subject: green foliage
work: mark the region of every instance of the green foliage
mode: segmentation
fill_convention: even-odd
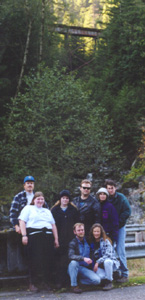
[[[54,10],[56,15],[58,19],[58,22],[67,25],[72,25],[86,27],[91,27],[95,28],[96,26],[97,21],[99,21],[101,17],[99,13],[100,5],[101,0],[67,0],[65,1],[55,0],[54,5]]]
[[[1,41],[2,46],[0,49],[0,72],[2,83],[5,83],[0,86],[0,92],[2,99],[2,103],[1,114],[7,112],[7,108],[3,102],[10,104],[10,98],[14,96],[16,92],[16,89],[20,73],[23,60],[27,37],[29,22],[32,21],[32,27],[29,46],[27,56],[27,63],[25,69],[25,74],[28,74],[31,68],[37,68],[38,63],[39,59],[40,35],[41,21],[41,0],[15,0],[11,1],[7,0],[1,4],[0,19],[0,31],[2,36]],[[43,40],[44,43],[43,48],[43,58],[48,65],[52,66],[55,60],[59,57],[61,52],[58,48],[58,44],[61,38],[55,35],[54,35],[49,28],[48,23],[49,25],[53,24],[56,19],[53,14],[51,9],[51,5],[52,1],[49,1],[49,3],[46,3],[45,10],[44,39]]]
[[[18,186],[21,190],[22,180],[26,173],[32,173],[38,180],[38,186],[48,193],[49,186],[52,197],[61,188],[67,187],[73,190],[74,178],[84,178],[86,174],[92,172],[96,178],[103,178],[108,175],[115,177],[120,170],[125,156],[126,160],[124,168],[129,169],[141,143],[141,130],[137,123],[145,114],[145,103],[144,99],[145,89],[145,41],[144,37],[145,17],[145,5],[143,0],[97,0],[45,1],[45,12],[42,60],[47,68],[38,68],[39,57],[42,0],[26,0],[6,0],[1,2],[0,21],[1,40],[0,57],[1,129],[1,143],[0,147],[1,161],[1,173],[0,182],[2,194],[7,194],[7,180],[9,184],[9,190],[17,192]],[[100,19],[104,22],[103,26],[104,30],[96,44],[97,48],[94,54],[91,40],[78,37],[69,37],[66,42],[65,38],[57,33],[52,32],[50,25],[59,22],[64,24],[100,28]],[[23,59],[27,36],[29,20],[32,20],[32,28],[27,56],[27,63],[25,67],[25,79],[22,85],[21,92],[16,99],[12,98],[15,94]],[[138,166],[133,172],[144,172],[143,166]],[[76,77],[66,73],[74,70],[78,70]],[[55,68],[55,61],[59,61],[59,66]],[[27,75],[33,67],[31,76]],[[104,7],[101,15],[100,8]]]
[[[84,91],[83,84],[80,80],[76,80],[74,76],[65,74],[65,70],[59,71],[59,68],[50,69],[46,67],[28,77],[25,77],[25,82],[26,88],[24,93],[19,94],[17,98],[12,99],[11,110],[10,116],[7,124],[5,138],[1,145],[1,155],[3,168],[8,175],[8,180],[18,181],[21,177],[21,183],[25,174],[30,173],[34,175],[47,193],[49,191],[51,195],[63,187],[72,187],[74,177],[82,178],[86,177],[87,173],[93,172],[97,176],[101,176],[101,172],[109,165],[111,170],[117,172],[118,168],[114,164],[114,158],[119,158],[119,147],[115,146],[111,124],[108,120],[105,110],[98,106],[94,108],[94,104],[89,102],[89,95]],[[111,149],[113,145],[113,153]]]
[[[141,145],[138,151],[138,154],[134,163],[132,167],[131,168],[130,172],[125,176],[124,175],[124,180],[125,182],[129,182],[131,180],[135,180],[140,176],[145,175],[145,120],[143,117],[140,123],[140,125],[142,132],[142,134]]]
[[[132,167],[130,171],[127,175],[124,176],[124,182],[127,182],[131,180],[135,180],[140,176],[141,176],[145,175],[145,164],[139,164],[139,166],[137,167]]]
[[[109,20],[110,20],[99,41],[95,62],[92,69],[92,75],[88,81],[88,89],[91,84],[92,92],[92,97],[96,99],[96,105],[100,104],[102,106],[106,108],[108,114],[113,121],[113,127],[117,142],[122,145],[122,150],[128,159],[127,168],[129,167],[134,159],[141,140],[141,131],[138,127],[138,122],[145,112],[145,103],[144,99],[145,87],[144,79],[145,75],[145,62],[144,57],[145,51],[144,32],[145,20],[144,16],[145,12],[145,6],[142,1],[123,0],[119,1],[110,1],[115,5],[109,9],[108,7]]]

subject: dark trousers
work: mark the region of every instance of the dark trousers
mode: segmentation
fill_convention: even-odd
[[[30,278],[30,282],[34,284],[38,283],[39,282],[49,283],[51,277],[53,264],[54,262],[53,256],[54,250],[54,240],[53,235],[52,233],[48,234],[44,232],[40,232],[30,235],[29,233],[28,238],[28,248],[27,246],[28,254],[29,266]]]
[[[60,284],[64,286],[68,285],[69,281],[69,277],[67,273],[68,266],[69,262],[68,257],[68,247],[65,247],[61,246],[57,249],[55,249],[55,278],[55,282]]]

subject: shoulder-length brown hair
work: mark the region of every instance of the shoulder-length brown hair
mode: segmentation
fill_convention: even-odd
[[[102,226],[100,225],[102,224],[96,223],[93,225],[92,226],[90,230],[89,237],[89,241],[91,242],[95,242],[95,237],[94,239],[93,232],[94,228],[99,227],[100,229],[100,238],[103,238],[103,240],[109,239],[110,242],[110,240],[107,236]]]
[[[36,198],[41,196],[44,197],[44,194],[40,191],[37,192],[36,191],[30,204],[30,205],[34,205],[34,201]],[[43,207],[46,207],[46,205],[44,201]]]
[[[50,210],[52,210],[54,207],[62,205],[61,204],[61,200],[56,201],[58,202],[54,202],[56,203],[52,206]],[[71,205],[77,209],[78,210],[77,206],[72,202],[69,200],[68,206]]]

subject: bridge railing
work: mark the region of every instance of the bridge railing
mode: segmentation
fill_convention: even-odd
[[[28,276],[28,269],[26,257],[25,252],[25,248],[22,244],[21,240],[21,236],[14,232],[12,228],[6,230],[0,231],[0,280],[2,280],[2,278],[15,277],[14,274],[18,274],[18,277],[22,276],[23,277],[24,275],[24,278]],[[134,225],[127,225],[126,228],[126,242],[125,244],[127,260],[128,259],[145,258],[145,224],[140,225],[136,224],[132,224]],[[142,241],[138,241],[139,238]]]

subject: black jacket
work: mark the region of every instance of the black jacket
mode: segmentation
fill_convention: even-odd
[[[79,213],[79,218],[80,222],[84,224],[85,226],[85,232],[86,236],[88,236],[91,226],[95,223],[100,223],[101,219],[101,210],[99,201],[95,198],[90,195],[89,196],[85,201],[84,199],[84,204],[81,208],[80,206],[80,203],[81,197],[77,197],[73,199],[73,203],[75,204],[78,209]]]
[[[73,225],[79,221],[79,214],[77,208],[76,208],[71,204],[69,202],[68,207],[64,212],[61,208],[60,205],[57,205],[53,207],[51,211],[55,220],[58,232],[60,247],[67,247],[70,241],[74,238],[73,229]]]
[[[79,242],[76,237],[69,243],[68,256],[70,261],[73,260],[79,261],[80,263],[80,261],[84,261],[84,255],[83,257],[80,253],[79,246]],[[84,242],[88,250],[89,256],[87,257],[90,257],[90,247],[85,238],[84,237]],[[87,264],[86,266],[88,267]]]

